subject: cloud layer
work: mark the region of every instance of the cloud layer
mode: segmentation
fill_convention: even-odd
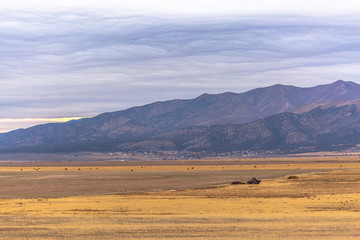
[[[69,12],[37,12],[21,11],[0,14],[0,118],[31,118],[92,116],[102,112],[119,110],[155,101],[177,98],[192,98],[205,92],[214,93],[229,91],[242,92],[252,88],[266,86],[278,83],[305,86],[327,83],[340,79],[357,81],[360,73],[360,28],[356,23],[358,19],[347,17],[327,18],[278,16],[176,17],[165,16],[133,15],[109,11],[88,9]]]

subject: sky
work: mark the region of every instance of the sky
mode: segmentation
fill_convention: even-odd
[[[62,122],[74,118],[91,117],[101,113],[121,110],[157,101],[194,98],[204,93],[243,92],[254,88],[280,84],[308,87],[333,82],[340,79],[360,83],[360,2],[348,0],[338,1],[295,0],[289,1],[275,0],[271,1],[259,0],[150,0],[101,0],[75,1],[13,0],[0,2],[0,133],[48,122]]]

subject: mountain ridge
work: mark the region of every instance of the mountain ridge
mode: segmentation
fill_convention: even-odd
[[[345,103],[349,104],[360,98],[360,85],[353,82],[347,82],[340,80],[333,83],[307,88],[301,88],[293,86],[279,84],[267,87],[254,89],[243,93],[235,93],[229,92],[218,94],[203,94],[193,99],[182,100],[178,99],[160,102],[156,102],[115,112],[101,114],[92,118],[82,119],[65,123],[39,125],[26,129],[17,130],[7,133],[0,134],[0,149],[18,148],[28,148],[41,146],[80,145],[92,144],[106,142],[120,150],[117,146],[125,145],[135,141],[150,141],[154,144],[153,137],[183,129],[195,127],[209,127],[215,125],[242,125],[263,119],[268,117],[286,112],[296,111],[302,107],[309,106],[307,110],[311,111],[315,108],[327,105]],[[176,144],[168,142],[164,145],[176,146]],[[162,143],[158,138],[158,144]]]
[[[308,148],[322,150],[333,147],[337,148],[341,145],[354,146],[360,142],[360,109],[355,105],[346,105],[338,107],[317,108],[303,114],[285,113],[277,114],[266,118],[242,125],[216,125],[208,127],[194,127],[190,129],[184,129],[154,137],[154,141],[167,141],[167,145],[173,145],[171,150],[184,151],[216,151],[220,152],[224,151],[251,150],[274,150],[279,148],[285,151],[291,151]],[[128,143],[120,147],[126,147],[131,150],[132,145]],[[136,145],[141,145],[141,142],[137,142]]]

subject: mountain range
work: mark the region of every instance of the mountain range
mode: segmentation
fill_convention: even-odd
[[[148,150],[209,151],[224,152],[228,151],[281,149],[290,151],[296,149],[314,150],[335,149],[352,146],[360,143],[359,131],[360,127],[360,85],[353,82],[347,82],[340,80],[333,83],[307,88],[282,85],[276,85],[264,88],[259,88],[243,93],[204,94],[196,98],[187,100],[174,100],[158,102],[121,111],[101,114],[92,118],[81,119],[64,123],[54,123],[35,126],[27,129],[22,129],[0,134],[0,152],[46,152],[89,151],[141,151]]]

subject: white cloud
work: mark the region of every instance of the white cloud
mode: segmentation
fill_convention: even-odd
[[[360,5],[359,1],[353,0],[334,1],[318,0],[274,0],[270,1],[266,0],[183,0],[156,0],[152,1],[146,0],[78,0],[74,1],[68,0],[57,1],[39,0],[12,0],[10,1],[4,1],[0,3],[0,10],[27,10],[32,9],[46,11],[63,9],[82,9],[86,8],[99,9],[115,9],[119,11],[146,13],[175,15],[205,15],[254,14],[283,14],[287,15],[294,14],[318,16],[334,15],[355,14],[360,12]],[[74,19],[77,15],[69,15],[66,19]]]
[[[340,79],[357,81],[360,49],[360,29],[356,21],[342,17],[333,18],[268,16],[186,17],[176,17],[135,15],[104,11],[77,10],[61,12],[11,12],[0,15],[0,105],[1,109],[0,118],[39,118],[69,116],[92,116],[102,112],[119,110],[156,101],[177,98],[192,98],[205,92],[214,93],[229,91],[241,92],[256,87],[265,86],[278,83],[308,86],[334,81]]]

